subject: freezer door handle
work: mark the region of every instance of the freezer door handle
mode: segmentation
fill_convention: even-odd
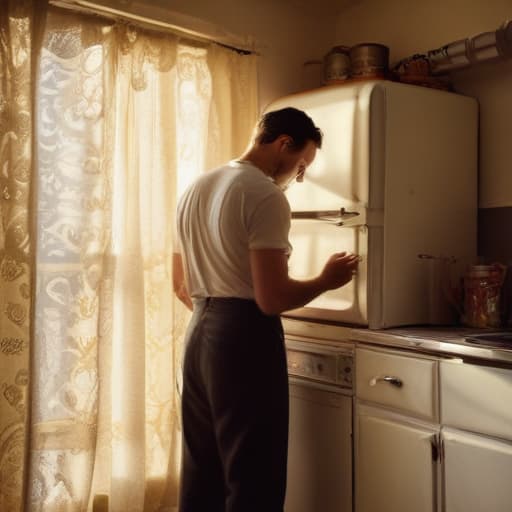
[[[315,220],[331,222],[339,226],[343,225],[344,221],[348,220],[360,215],[360,213],[356,211],[348,211],[343,207],[338,210],[314,211],[296,211],[292,212],[292,219],[303,220]]]

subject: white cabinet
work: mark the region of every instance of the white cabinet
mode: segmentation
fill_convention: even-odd
[[[495,368],[480,364],[468,364],[455,360],[442,362],[440,366],[441,394],[441,418],[443,425],[443,459],[445,480],[444,493],[444,512],[512,512],[512,487],[511,483],[512,467],[512,370],[508,368]]]
[[[339,393],[328,392],[321,389],[314,389],[311,383],[306,386],[296,382],[290,384],[290,419],[287,493],[285,507],[285,512],[352,512],[352,397]]]
[[[512,512],[512,487],[511,483],[512,467],[512,443],[484,436],[444,428],[443,437],[444,455],[445,493],[445,512]]]
[[[400,419],[388,417],[382,411],[359,406],[357,410],[356,481],[356,512],[434,512],[437,498],[437,448],[438,428],[405,422]]]
[[[364,349],[358,349],[356,353],[356,396],[361,401],[376,403],[391,409],[400,411],[406,415],[425,419],[429,421],[437,422],[438,416],[438,362],[434,359],[420,356],[416,357],[405,356],[395,351],[380,351]]]
[[[479,361],[468,363],[458,359],[438,358],[414,353],[360,345],[356,352],[355,487],[355,512],[512,512],[512,369],[493,367]]]
[[[356,352],[356,378],[355,473],[355,512],[435,512],[437,508],[439,487],[439,452],[438,361],[434,358],[404,355],[398,352],[378,349],[358,348]]]
[[[472,364],[464,363],[459,360],[447,360],[440,363],[441,394],[442,402],[441,411],[442,423],[445,425],[488,435],[494,437],[512,440],[512,368],[497,368],[481,364]]]

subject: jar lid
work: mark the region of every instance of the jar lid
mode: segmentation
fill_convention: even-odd
[[[474,265],[470,267],[471,272],[472,271],[489,271],[493,269],[495,267],[492,265]]]

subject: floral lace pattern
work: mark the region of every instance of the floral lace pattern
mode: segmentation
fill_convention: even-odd
[[[108,499],[110,512],[164,512],[176,507],[180,446],[179,391],[183,336],[190,315],[172,292],[173,215],[181,188],[206,168],[235,156],[244,149],[256,118],[256,58],[238,55],[214,45],[190,45],[174,37],[50,7],[37,63],[37,75],[30,70],[30,17],[8,16],[10,27],[0,26],[1,60],[10,64],[0,70],[0,144],[0,308],[0,479],[0,510],[7,512],[91,511],[93,502]],[[31,162],[30,76],[38,77],[35,114],[37,161]],[[31,378],[31,423],[27,425],[27,386]],[[22,503],[23,479],[28,479],[28,502]],[[31,208],[30,185],[37,185],[37,200]],[[36,244],[31,245],[29,223],[34,223]],[[23,466],[29,437],[31,449],[27,467]],[[32,296],[34,328],[30,329]],[[31,275],[35,274],[35,290],[31,289]],[[33,364],[29,373],[29,351]]]
[[[29,361],[31,275],[31,242],[29,208],[31,192],[32,154],[32,46],[32,14],[33,6],[31,1],[7,1],[2,3],[2,13],[0,17],[0,483],[0,511],[5,512],[19,512],[23,511],[22,492],[27,426],[27,392]]]
[[[103,254],[107,246],[110,226],[109,179],[108,170],[102,166],[104,120],[102,91],[103,59],[101,44],[83,45],[82,31],[74,27],[69,30],[47,32],[39,63],[39,83],[37,101],[38,129],[38,174],[36,278],[37,292],[35,304],[35,337],[33,346],[32,447],[29,472],[29,496],[35,510],[54,510],[65,505],[68,510],[84,510],[87,503],[94,458],[94,447],[97,425],[98,379],[97,360],[99,309],[99,287],[103,269]]]

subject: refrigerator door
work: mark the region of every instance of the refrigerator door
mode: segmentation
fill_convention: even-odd
[[[359,254],[362,258],[356,278],[342,288],[324,293],[304,308],[287,313],[288,316],[312,318],[363,325],[367,325],[367,259],[370,228],[376,214],[369,209],[369,103],[374,84],[370,82],[362,85],[327,86],[319,89],[285,97],[271,104],[266,111],[292,106],[306,112],[323,132],[323,144],[314,161],[306,173],[303,183],[294,183],[286,192],[292,211],[292,224],[290,239],[293,249],[289,264],[291,278],[308,279],[318,275],[331,254],[344,251]]]
[[[369,92],[373,88],[369,85],[360,86],[330,86],[286,97],[271,104],[268,110],[274,110],[290,106],[303,110],[310,116],[323,133],[323,143],[314,161],[307,171],[303,183],[294,183],[286,193],[293,211],[326,211],[344,208],[348,211],[359,210],[367,206],[369,185]]]
[[[381,132],[386,139],[381,143],[385,146],[382,160],[384,180],[384,234],[382,258],[382,310],[378,327],[418,324],[452,324],[456,322],[456,288],[467,265],[475,262],[477,251],[477,188],[478,108],[475,99],[456,94],[422,87],[389,83],[376,87],[372,97],[383,96],[372,106],[371,125],[382,126]],[[378,105],[384,105],[384,112],[379,112]]]
[[[344,250],[359,254],[362,258],[357,273],[350,283],[336,290],[331,290],[321,295],[307,305],[307,307],[287,312],[286,316],[321,319],[363,325],[367,325],[367,307],[366,302],[367,276],[368,230],[366,226],[340,227],[325,221],[301,221],[297,220],[292,222],[290,240],[293,246],[293,252],[289,262],[289,273],[292,278],[301,280],[311,278],[319,274],[329,255]]]

